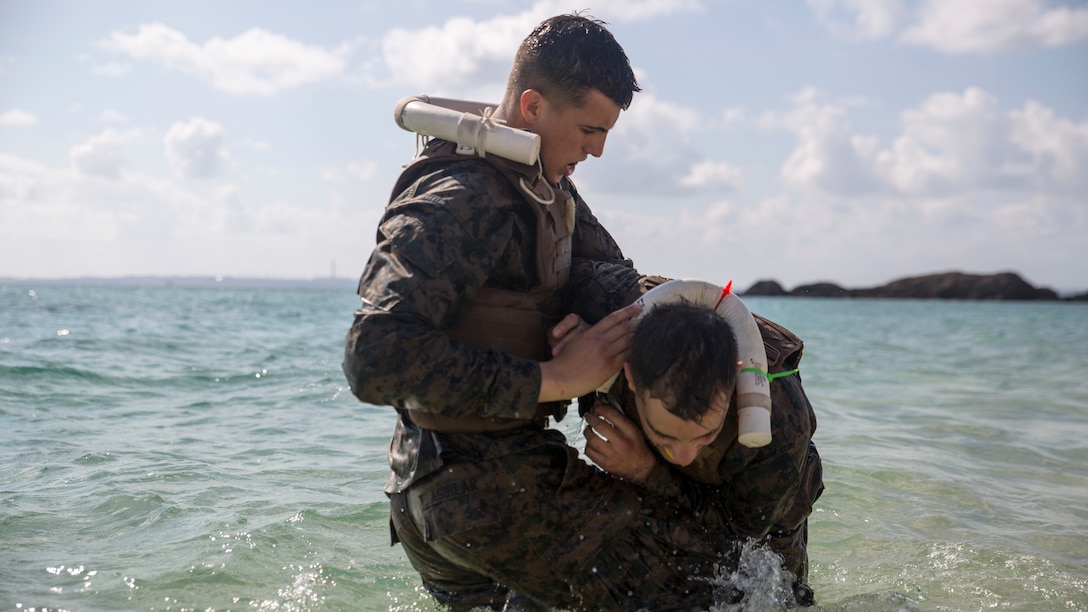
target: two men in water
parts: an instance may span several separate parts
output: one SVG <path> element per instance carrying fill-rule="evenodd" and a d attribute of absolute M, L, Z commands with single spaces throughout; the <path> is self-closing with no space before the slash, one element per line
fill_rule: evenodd
<path fill-rule="evenodd" d="M 595 278 L 609 297 L 630 305 L 640 294 L 639 276 L 579 195 L 569 177 L 579 162 L 602 154 L 606 137 L 639 88 L 624 51 L 600 22 L 578 15 L 563 15 L 543 21 L 520 46 L 505 94 L 492 119 L 541 135 L 540 164 L 531 166 L 500 158 L 457 155 L 454 144 L 434 139 L 399 179 L 379 227 L 376 246 L 359 282 L 361 305 L 347 339 L 344 369 L 354 394 L 362 401 L 396 408 L 397 421 L 389 456 L 392 473 L 387 485 L 394 542 L 399 541 L 434 598 L 450 607 L 502 606 L 510 588 L 549 606 L 573 609 L 688 609 L 713 605 L 715 568 L 736 539 L 726 524 L 708 531 L 706 517 L 671 508 L 670 499 L 589 466 L 547 421 L 565 414 L 565 401 L 594 389 L 624 364 L 639 307 L 617 308 L 591 327 L 574 314 L 565 317 L 561 299 L 589 306 L 594 294 L 581 295 L 570 283 L 571 262 L 620 267 L 632 273 Z"/>

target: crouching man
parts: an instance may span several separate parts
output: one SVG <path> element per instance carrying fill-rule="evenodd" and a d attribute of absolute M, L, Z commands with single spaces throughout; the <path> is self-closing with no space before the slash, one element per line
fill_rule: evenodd
<path fill-rule="evenodd" d="M 782 556 L 782 568 L 794 574 L 794 592 L 800 605 L 809 605 L 815 600 L 808 584 L 808 517 L 823 489 L 821 460 L 812 439 L 817 423 L 797 370 L 803 347 L 801 340 L 780 325 L 755 316 L 767 353 L 772 405 L 772 443 L 761 448 L 749 448 L 738 443 L 738 424 L 733 403 L 739 365 L 737 344 L 732 329 L 712 308 L 684 303 L 659 304 L 646 311 L 636 329 L 624 371 L 607 393 L 598 393 L 586 417 L 586 455 L 605 471 L 645 488 L 650 495 L 668 498 L 678 511 L 699 513 L 711 528 L 732 530 L 739 544 L 754 538 Z"/>

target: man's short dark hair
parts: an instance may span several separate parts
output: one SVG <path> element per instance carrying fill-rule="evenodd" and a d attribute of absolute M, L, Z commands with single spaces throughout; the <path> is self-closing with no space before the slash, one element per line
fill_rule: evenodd
<path fill-rule="evenodd" d="M 711 410 L 713 403 L 723 392 L 731 396 L 736 384 L 739 353 L 734 333 L 728 323 L 710 308 L 685 302 L 654 305 L 644 314 L 635 331 L 628 360 L 636 393 L 649 392 L 651 397 L 661 400 L 672 414 L 689 421 L 699 422 Z"/>
<path fill-rule="evenodd" d="M 628 109 L 635 92 L 640 91 L 636 78 L 623 49 L 607 29 L 604 22 L 577 14 L 566 14 L 549 18 L 538 25 L 522 43 L 517 53 L 507 87 L 508 96 L 514 98 L 527 89 L 535 89 L 557 104 L 570 104 L 578 108 L 585 104 L 587 92 L 596 88 L 613 101 L 622 109 Z"/>

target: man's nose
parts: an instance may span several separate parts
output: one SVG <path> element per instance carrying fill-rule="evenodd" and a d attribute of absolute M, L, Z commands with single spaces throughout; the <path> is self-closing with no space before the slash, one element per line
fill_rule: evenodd
<path fill-rule="evenodd" d="M 687 445 L 676 445 L 671 448 L 671 451 L 674 456 L 676 464 L 680 466 L 686 466 L 692 463 L 698 454 L 700 447 L 699 445 L 691 444 Z"/>
<path fill-rule="evenodd" d="M 600 158 L 603 154 L 605 145 L 606 137 L 602 135 L 598 138 L 590 138 L 589 140 L 583 148 L 583 152 L 594 157 Z"/>

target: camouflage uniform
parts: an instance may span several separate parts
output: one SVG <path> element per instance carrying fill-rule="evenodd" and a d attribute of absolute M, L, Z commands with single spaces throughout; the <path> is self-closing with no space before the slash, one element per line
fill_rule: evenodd
<path fill-rule="evenodd" d="M 362 306 L 348 335 L 343 366 L 354 394 L 365 403 L 394 406 L 399 416 L 389 453 L 392 472 L 388 485 L 394 543 L 400 541 L 427 588 L 441 601 L 454 606 L 500 605 L 508 587 L 550 605 L 573 609 L 689 609 L 713 604 L 713 587 L 707 580 L 730 538 L 724 525 L 711 525 L 672 511 L 666 503 L 641 502 L 643 492 L 584 463 L 560 432 L 546 428 L 537 401 L 541 378 L 538 362 L 505 351 L 452 341 L 449 333 L 488 289 L 530 293 L 539 282 L 537 213 L 510 177 L 511 169 L 533 184 L 539 170 L 470 157 L 409 167 L 396 188 L 379 227 L 377 245 L 359 283 Z M 575 219 L 570 254 L 576 261 L 605 262 L 633 272 L 612 237 L 602 228 L 566 178 L 558 194 L 571 198 Z M 415 421 L 433 417 L 451 421 L 517 419 L 531 423 L 503 431 L 452 433 L 423 428 Z M 628 304 L 638 295 L 637 283 L 610 289 Z M 432 142 L 427 152 L 445 145 Z"/>
<path fill-rule="evenodd" d="M 793 573 L 799 583 L 806 583 L 808 575 L 807 519 L 823 489 L 821 459 L 812 440 L 817 424 L 812 406 L 804 391 L 799 373 L 774 378 L 771 384 L 772 414 L 772 442 L 763 448 L 748 448 L 739 444 L 736 418 L 728 419 L 716 440 L 701 450 L 692 464 L 682 467 L 659 460 L 645 483 L 648 491 L 671 500 L 673 506 L 695 511 L 710 505 L 712 521 L 726 520 L 741 538 L 762 540 L 783 557 L 783 568 Z M 648 289 L 666 279 L 639 276 L 631 270 L 606 264 L 583 262 L 573 267 L 571 285 L 581 288 L 580 302 L 567 305 L 588 321 L 598 320 L 612 309 L 623 305 L 615 295 L 614 286 L 639 284 Z M 757 315 L 756 320 L 764 341 L 768 362 L 768 371 L 773 374 L 797 369 L 803 350 L 803 342 L 786 328 Z M 638 424 L 639 418 L 633 393 L 621 375 L 609 392 L 609 399 Z M 805 586 L 796 585 L 799 603 L 811 599 L 811 591 Z"/>

